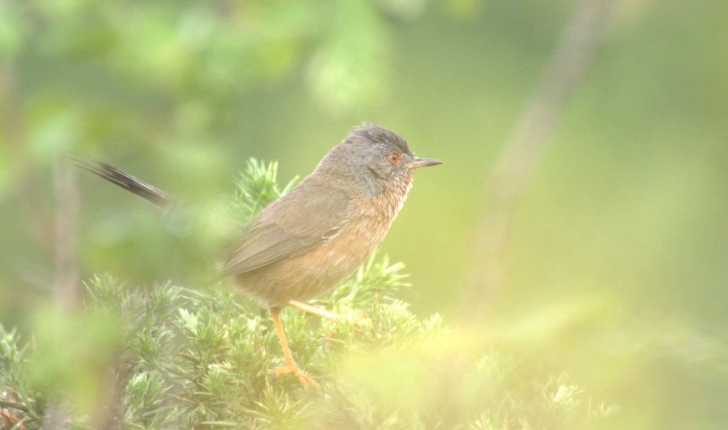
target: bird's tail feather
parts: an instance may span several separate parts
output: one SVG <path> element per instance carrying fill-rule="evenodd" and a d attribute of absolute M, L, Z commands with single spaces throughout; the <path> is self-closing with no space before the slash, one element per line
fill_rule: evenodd
<path fill-rule="evenodd" d="M 163 210 L 167 210 L 173 203 L 172 197 L 167 193 L 137 178 L 119 170 L 112 166 L 106 163 L 85 157 L 74 155 L 69 156 L 74 161 L 77 166 L 102 178 L 142 198 L 153 205 Z"/>

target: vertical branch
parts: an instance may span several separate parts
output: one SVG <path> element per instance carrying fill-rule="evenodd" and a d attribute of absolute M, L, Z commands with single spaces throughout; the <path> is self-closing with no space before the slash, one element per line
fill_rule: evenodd
<path fill-rule="evenodd" d="M 498 160 L 485 195 L 484 203 L 488 208 L 481 219 L 477 234 L 476 261 L 471 293 L 466 302 L 471 310 L 484 312 L 503 285 L 505 272 L 505 255 L 516 204 L 528 185 L 534 173 L 536 166 L 556 127 L 568 102 L 582 80 L 592 61 L 594 56 L 604 37 L 615 5 L 614 0 L 582 0 L 573 14 L 552 57 L 550 64 L 541 79 L 539 86 L 531 98 Z"/>
<path fill-rule="evenodd" d="M 26 141 L 26 130 L 22 115 L 22 109 L 18 81 L 22 76 L 13 57 L 9 55 L 0 57 L 0 129 L 3 145 L 12 161 L 18 205 L 33 237 L 41 250 L 51 257 L 54 262 L 53 292 L 56 303 L 65 308 L 74 307 L 78 295 L 77 222 L 79 211 L 79 194 L 75 182 L 74 173 L 67 163 L 58 160 L 54 168 L 54 178 L 56 205 L 52 229 L 47 217 L 48 212 L 43 210 L 45 205 L 33 182 L 36 178 L 31 174 L 33 162 L 27 159 L 24 148 Z M 0 13 L 6 12 L 9 6 L 7 0 L 0 0 Z M 48 240 L 52 236 L 55 240 Z"/>
<path fill-rule="evenodd" d="M 57 160 L 54 169 L 54 178 L 56 203 L 54 224 L 55 228 L 54 254 L 55 268 L 53 282 L 53 292 L 56 303 L 63 308 L 72 309 L 76 305 L 79 294 L 78 290 L 79 280 L 78 257 L 78 225 L 80 198 L 74 170 L 72 165 L 62 158 Z"/>

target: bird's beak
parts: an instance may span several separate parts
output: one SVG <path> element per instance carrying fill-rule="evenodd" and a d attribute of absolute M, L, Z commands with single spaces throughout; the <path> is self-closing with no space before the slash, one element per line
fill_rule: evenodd
<path fill-rule="evenodd" d="M 424 167 L 439 165 L 444 164 L 441 160 L 430 158 L 416 158 L 410 162 L 405 165 L 406 168 L 412 170 L 419 168 Z"/>

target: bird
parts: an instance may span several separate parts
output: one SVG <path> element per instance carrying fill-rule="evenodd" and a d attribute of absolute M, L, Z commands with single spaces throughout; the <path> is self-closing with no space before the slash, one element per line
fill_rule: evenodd
<path fill-rule="evenodd" d="M 237 289 L 258 300 L 269 309 L 285 360 L 285 365 L 274 370 L 275 377 L 286 374 L 294 374 L 305 388 L 320 389 L 319 385 L 297 365 L 290 351 L 280 316 L 282 308 L 290 306 L 320 317 L 337 320 L 338 314 L 310 305 L 307 301 L 337 286 L 353 273 L 375 250 L 385 236 L 404 203 L 413 184 L 413 172 L 419 168 L 444 164 L 439 159 L 415 157 L 405 139 L 385 127 L 365 122 L 353 128 L 341 142 L 328 151 L 313 172 L 286 193 L 259 212 L 244 228 L 235 242 L 236 247 L 222 268 L 218 279 L 230 278 Z M 171 195 L 101 161 L 77 158 L 79 166 L 161 208 L 169 207 L 173 200 Z"/>

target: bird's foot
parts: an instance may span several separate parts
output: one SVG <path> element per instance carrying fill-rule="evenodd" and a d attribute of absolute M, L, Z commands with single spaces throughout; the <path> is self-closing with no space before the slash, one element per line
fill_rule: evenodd
<path fill-rule="evenodd" d="M 287 374 L 291 373 L 295 375 L 301 383 L 306 390 L 311 387 L 320 393 L 321 389 L 320 386 L 294 363 L 292 363 L 285 366 L 276 368 L 274 371 L 274 377 L 276 378 L 283 374 Z"/>
<path fill-rule="evenodd" d="M 327 346 L 332 340 L 335 336 L 340 323 L 344 323 L 353 328 L 354 333 L 358 335 L 364 335 L 364 332 L 361 327 L 360 323 L 364 322 L 368 319 L 368 315 L 365 313 L 363 313 L 358 316 L 354 317 L 350 316 L 343 316 L 333 322 L 338 324 L 333 326 L 325 333 L 322 343 L 322 349 L 326 349 Z"/>
<path fill-rule="evenodd" d="M 354 331 L 358 334 L 362 334 L 361 325 L 369 318 L 366 312 L 362 312 L 357 316 L 347 316 L 341 320 L 354 327 Z"/>

